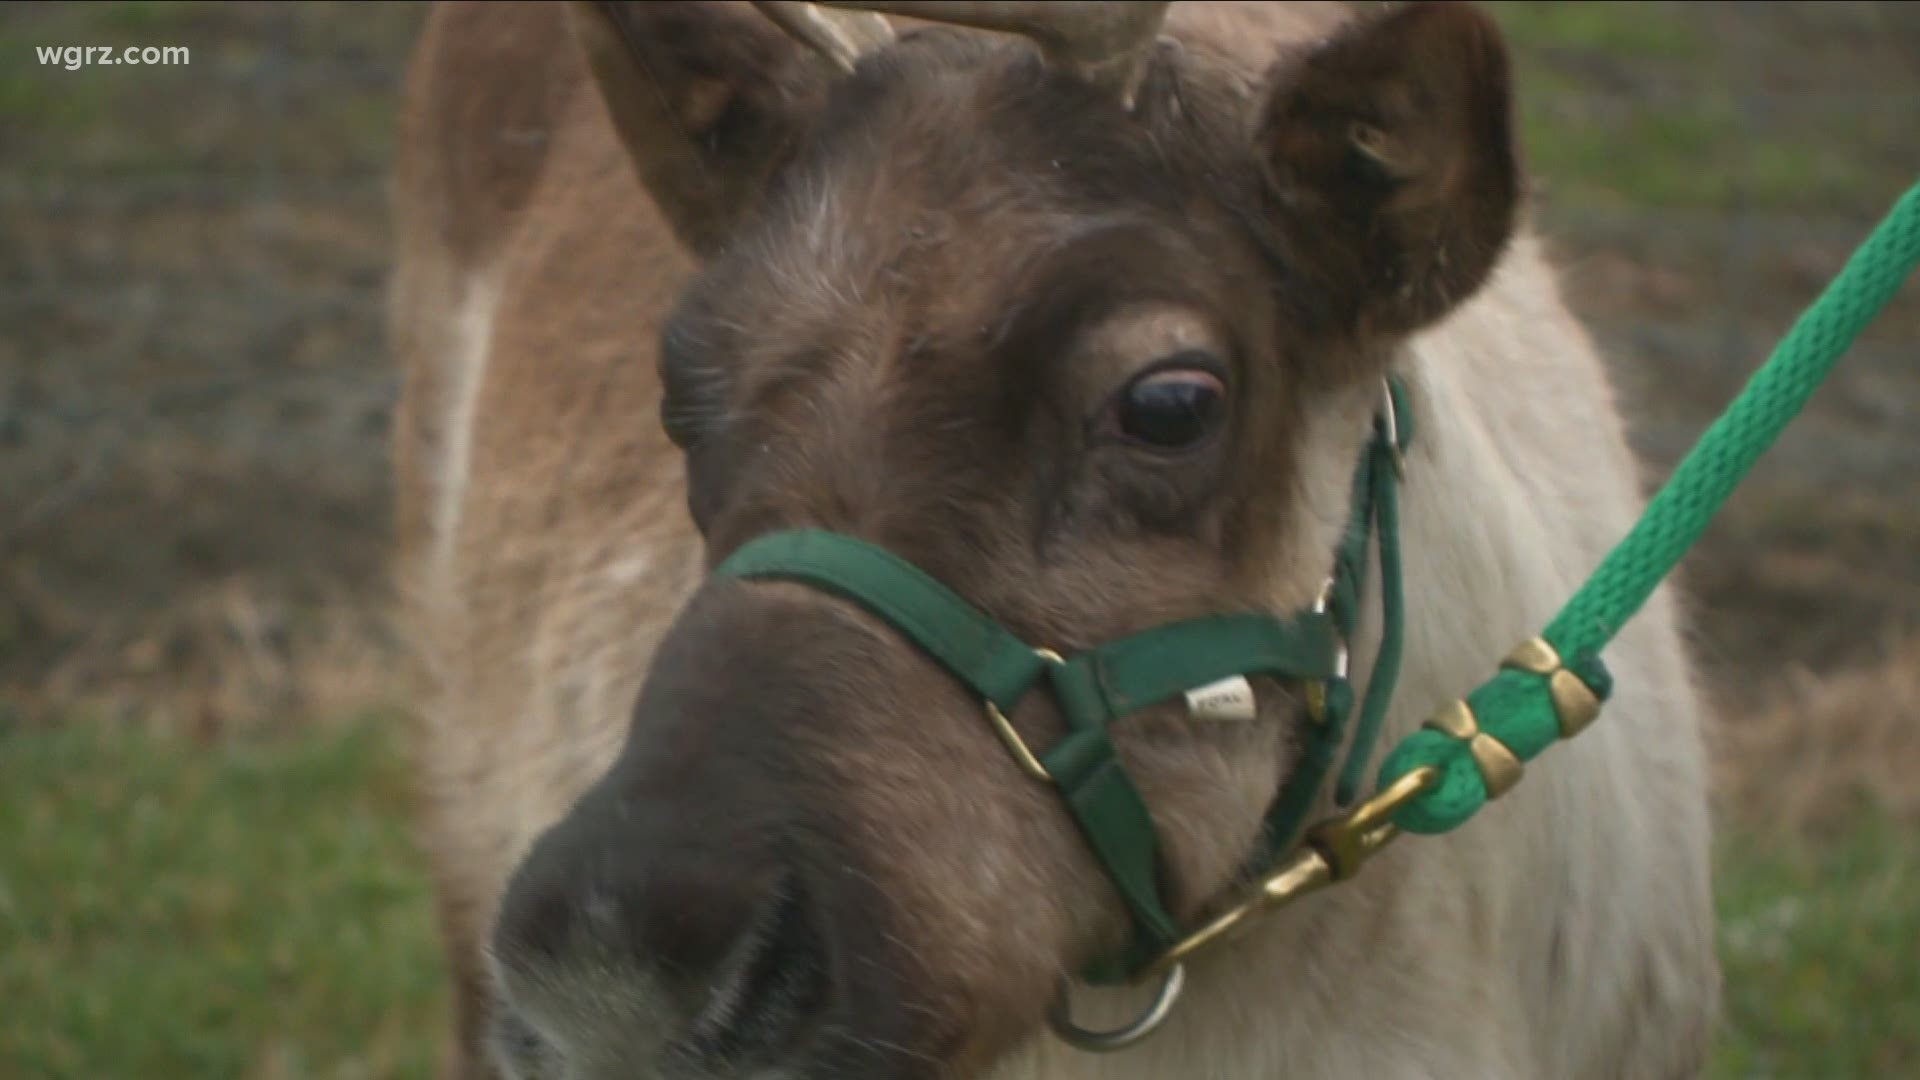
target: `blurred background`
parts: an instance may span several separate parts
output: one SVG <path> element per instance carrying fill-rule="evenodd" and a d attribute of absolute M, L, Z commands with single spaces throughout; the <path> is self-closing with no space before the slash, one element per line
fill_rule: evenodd
<path fill-rule="evenodd" d="M 0 5 L 0 1077 L 380 1077 L 429 1075 L 442 994 L 427 895 L 406 830 L 394 641 L 385 620 L 390 481 L 384 452 L 396 381 L 383 347 L 387 172 L 401 71 L 425 9 L 415 5 L 192 2 Z M 1715 1076 L 1920 1076 L 1920 311 L 1920 289 L 1910 284 L 1736 498 L 1684 570 L 1699 646 L 1721 708 L 1718 877 L 1729 1006 Z M 1491 3 L 1514 43 L 1538 220 L 1559 253 L 1571 299 L 1606 345 L 1653 482 L 1662 477 L 1894 198 L 1920 176 L 1920 3 Z M 188 46 L 188 66 L 44 67 L 36 45 Z"/>

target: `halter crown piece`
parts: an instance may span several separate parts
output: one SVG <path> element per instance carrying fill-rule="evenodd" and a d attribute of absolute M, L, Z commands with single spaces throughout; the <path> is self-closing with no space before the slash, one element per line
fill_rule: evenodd
<path fill-rule="evenodd" d="M 989 724 L 1027 775 L 1054 787 L 1131 914 L 1135 933 L 1128 949 L 1090 965 L 1082 976 L 1099 985 L 1161 977 L 1161 993 L 1145 1017 L 1119 1032 L 1089 1032 L 1074 1026 L 1057 1007 L 1053 1026 L 1069 1041 L 1089 1049 L 1117 1049 L 1144 1037 L 1165 1015 L 1182 982 L 1181 959 L 1222 935 L 1218 919 L 1190 934 L 1168 913 L 1162 897 L 1158 838 L 1151 813 L 1115 753 L 1109 725 L 1148 706 L 1187 695 L 1190 709 L 1200 709 L 1195 691 L 1217 691 L 1224 681 L 1258 675 L 1305 685 L 1311 721 L 1299 762 L 1271 805 L 1249 878 L 1269 878 L 1292 849 L 1346 735 L 1355 697 L 1348 680 L 1348 645 L 1358 621 L 1372 539 L 1377 535 L 1383 597 L 1382 641 L 1336 792 L 1337 802 L 1350 803 L 1377 736 L 1398 671 L 1403 629 L 1396 487 L 1410 433 L 1401 383 L 1389 378 L 1371 436 L 1354 475 L 1349 517 L 1326 588 L 1313 607 L 1287 616 L 1253 612 L 1211 615 L 1162 625 L 1067 656 L 1029 644 L 915 566 L 879 547 L 846 535 L 812 529 L 771 533 L 744 544 L 712 571 L 715 578 L 777 579 L 801 583 L 859 605 L 900 633 L 980 699 Z M 1020 699 L 1044 681 L 1066 720 L 1067 735 L 1035 753 L 1006 719 Z"/>

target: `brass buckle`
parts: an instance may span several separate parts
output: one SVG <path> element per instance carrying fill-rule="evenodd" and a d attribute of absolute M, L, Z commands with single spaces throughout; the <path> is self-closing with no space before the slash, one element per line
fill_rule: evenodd
<path fill-rule="evenodd" d="M 1393 815 L 1439 779 L 1439 769 L 1421 765 L 1345 814 L 1335 816 L 1311 828 L 1302 847 L 1258 881 L 1237 903 L 1168 949 L 1134 976 L 1136 984 L 1166 974 L 1206 948 L 1246 930 L 1256 915 L 1282 907 L 1302 896 L 1354 876 L 1365 863 L 1398 836 L 1400 831 L 1391 821 Z"/>
<path fill-rule="evenodd" d="M 1044 765 L 1028 746 L 1003 712 L 993 701 L 989 700 L 984 703 L 987 719 L 997 735 L 1012 755 L 1023 772 L 1039 782 L 1051 785 L 1054 780 Z M 1051 649 L 1039 648 L 1033 651 L 1044 661 L 1053 665 L 1064 665 L 1065 659 L 1057 652 Z"/>

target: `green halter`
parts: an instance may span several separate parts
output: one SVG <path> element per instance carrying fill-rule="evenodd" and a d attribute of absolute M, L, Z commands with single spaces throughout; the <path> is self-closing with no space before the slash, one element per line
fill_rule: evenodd
<path fill-rule="evenodd" d="M 1183 932 L 1162 901 L 1157 835 L 1151 814 L 1115 753 L 1108 727 L 1128 714 L 1236 676 L 1265 676 L 1308 684 L 1313 719 L 1299 763 L 1269 809 L 1255 871 L 1275 864 L 1293 844 L 1342 743 L 1353 697 L 1347 677 L 1347 645 L 1358 622 L 1371 540 L 1377 530 L 1383 589 L 1383 638 L 1335 796 L 1349 802 L 1366 766 L 1397 677 L 1403 632 L 1396 487 L 1409 434 L 1403 387 L 1389 378 L 1381 412 L 1354 476 L 1350 515 L 1321 604 L 1286 618 L 1264 613 L 1223 614 L 1166 624 L 1064 658 L 1025 642 L 930 576 L 884 549 L 845 535 L 808 529 L 764 535 L 740 547 L 713 571 L 715 577 L 780 579 L 799 582 L 852 601 L 893 626 L 981 700 L 995 728 L 1026 772 L 1055 786 L 1132 914 L 1136 935 L 1126 955 L 1096 963 L 1085 975 L 1096 984 L 1122 981 L 1181 941 Z M 1058 743 L 1035 755 L 1006 720 L 1019 700 L 1044 678 L 1069 727 Z"/>
<path fill-rule="evenodd" d="M 1656 588 L 1744 474 L 1818 386 L 1833 364 L 1920 263 L 1920 185 L 1905 195 L 1657 494 L 1638 523 L 1540 636 L 1516 647 L 1495 676 L 1401 741 L 1380 765 L 1377 791 L 1366 801 L 1310 830 L 1306 842 L 1288 853 L 1336 753 L 1353 697 L 1345 672 L 1345 646 L 1357 623 L 1369 542 L 1377 528 L 1383 591 L 1382 643 L 1335 796 L 1344 807 L 1358 788 L 1398 673 L 1403 624 L 1395 485 L 1407 436 L 1402 388 L 1390 378 L 1385 405 L 1355 476 L 1351 514 L 1323 603 L 1293 616 L 1223 615 L 1166 625 L 1066 658 L 1033 648 L 911 565 L 862 541 L 825 532 L 781 532 L 746 544 L 714 571 L 718 576 L 779 578 L 806 583 L 857 602 L 893 625 L 973 691 L 1024 769 L 1056 786 L 1132 911 L 1137 931 L 1130 953 L 1087 972 L 1093 982 L 1160 973 L 1162 990 L 1149 1010 L 1122 1030 L 1092 1033 L 1073 1024 L 1060 998 L 1050 1019 L 1057 1034 L 1083 1049 L 1114 1050 L 1138 1042 L 1162 1022 L 1182 986 L 1182 959 L 1232 933 L 1246 918 L 1351 876 L 1399 832 L 1440 833 L 1456 827 L 1519 780 L 1525 761 L 1593 721 L 1612 684 L 1599 652 Z M 1150 815 L 1115 755 L 1105 727 L 1125 714 L 1235 674 L 1295 679 L 1319 690 L 1302 759 L 1269 810 L 1254 890 L 1182 938 L 1160 899 L 1155 835 Z M 1069 735 L 1036 759 L 1004 715 L 1045 674 L 1069 723 Z"/>

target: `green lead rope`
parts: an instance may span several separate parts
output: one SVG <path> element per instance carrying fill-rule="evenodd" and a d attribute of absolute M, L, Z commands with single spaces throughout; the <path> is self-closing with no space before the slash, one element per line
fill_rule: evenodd
<path fill-rule="evenodd" d="M 1745 474 L 1803 406 L 1855 338 L 1887 304 L 1920 261 L 1920 185 L 1904 194 L 1815 303 L 1801 316 L 1764 365 L 1653 497 L 1641 519 L 1544 630 L 1542 637 L 1600 700 L 1605 698 L 1610 682 L 1598 655 L 1677 564 Z M 1488 790 L 1463 738 L 1425 728 L 1400 741 L 1382 764 L 1377 781 L 1382 790 L 1419 767 L 1435 767 L 1440 778 L 1394 816 L 1397 824 L 1412 833 L 1441 833 L 1462 824 L 1488 801 Z M 1561 736 L 1545 675 L 1507 668 L 1471 692 L 1466 701 L 1480 727 L 1525 762 Z"/>

